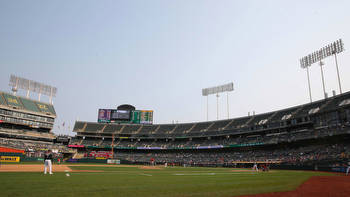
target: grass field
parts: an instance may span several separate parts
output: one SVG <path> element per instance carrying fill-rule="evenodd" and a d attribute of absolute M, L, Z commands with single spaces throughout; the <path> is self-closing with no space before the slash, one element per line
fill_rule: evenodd
<path fill-rule="evenodd" d="M 74 170 L 83 170 L 100 171 L 98 172 L 71 172 L 68 177 L 65 172 L 58 172 L 53 175 L 46 175 L 36 172 L 4 172 L 0 173 L 0 196 L 103 196 L 139 196 L 145 197 L 149 196 L 153 197 L 164 196 L 178 197 L 197 196 L 232 196 L 272 192 L 293 190 L 306 180 L 312 176 L 323 175 L 330 175 L 326 173 L 294 171 L 275 171 L 255 173 L 225 168 L 184 168 L 180 167 L 156 169 L 141 169 L 137 167 L 97 166 L 75 166 L 73 165 L 69 167 Z"/>

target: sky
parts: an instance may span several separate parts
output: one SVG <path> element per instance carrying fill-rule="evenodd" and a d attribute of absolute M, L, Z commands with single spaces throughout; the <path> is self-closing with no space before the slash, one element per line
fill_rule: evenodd
<path fill-rule="evenodd" d="M 234 82 L 234 91 L 229 93 L 229 118 L 247 116 L 248 112 L 259 114 L 307 103 L 309 102 L 306 70 L 301 68 L 299 62 L 300 58 L 340 38 L 344 41 L 345 51 L 338 55 L 338 59 L 342 89 L 346 93 L 350 88 L 349 68 L 350 58 L 348 47 L 350 43 L 350 11 L 350 1 L 342 0 L 279 1 L 275 0 L 236 1 L 232 0 L 180 0 L 166 1 L 162 0 L 100 1 L 77 0 L 73 1 L 12 1 L 0 0 L 0 91 L 10 92 L 9 79 L 12 74 L 54 86 L 58 89 L 54 104 L 57 116 L 53 133 L 75 135 L 71 131 L 76 120 L 96 122 L 98 108 L 115 108 L 121 104 L 132 104 L 138 109 L 154 110 L 154 123 L 159 124 L 207 121 L 207 98 L 200 95 L 203 88 Z M 326 90 L 330 96 L 333 89 L 339 95 L 339 90 L 334 57 L 328 57 L 324 62 L 324 69 Z M 320 67 L 315 63 L 310 69 L 310 76 L 313 101 L 323 99 Z M 217 99 L 214 94 L 208 97 L 209 120 L 217 120 Z M 218 97 L 219 109 L 219 119 L 227 119 L 227 96 L 225 92 Z M 25 91 L 19 91 L 17 95 L 25 95 Z M 37 94 L 31 94 L 31 98 L 37 99 Z M 48 101 L 47 97 L 42 96 L 42 101 Z"/>

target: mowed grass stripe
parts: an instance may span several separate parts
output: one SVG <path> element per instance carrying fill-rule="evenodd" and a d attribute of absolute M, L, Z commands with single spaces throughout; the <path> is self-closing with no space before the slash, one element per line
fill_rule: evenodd
<path fill-rule="evenodd" d="M 0 186 L 1 196 L 137 196 L 150 196 L 154 197 L 163 196 L 230 196 L 248 194 L 290 190 L 294 189 L 300 184 L 311 176 L 316 175 L 320 175 L 320 173 L 306 172 L 282 171 L 276 171 L 273 173 L 237 174 L 221 174 L 219 173 L 232 172 L 232 169 L 220 168 L 205 169 L 208 172 L 218 174 L 205 176 L 174 176 L 173 173 L 187 172 L 195 172 L 204 171 L 204 169 L 189 168 L 177 168 L 157 170 L 146 170 L 135 168 L 129 168 L 127 173 L 122 172 L 125 168 L 116 173 L 108 171 L 98 174 L 94 174 L 81 172 L 77 173 L 71 173 L 70 177 L 65 176 L 66 173 L 56 173 L 51 176 L 40 173 L 0 173 L 0 178 L 1 182 Z M 96 170 L 104 170 L 111 167 L 98 167 L 92 166 L 87 169 Z M 145 176 L 140 174 L 147 174 L 153 176 Z M 75 166 L 80 168 L 82 166 Z"/>

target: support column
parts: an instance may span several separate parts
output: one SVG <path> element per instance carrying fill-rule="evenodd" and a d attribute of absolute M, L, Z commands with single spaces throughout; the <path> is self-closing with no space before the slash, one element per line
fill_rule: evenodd
<path fill-rule="evenodd" d="M 342 94 L 342 90 L 341 86 L 340 77 L 338 65 L 337 60 L 337 56 L 335 52 L 334 54 L 335 60 L 337 73 L 338 81 L 339 86 L 340 94 Z"/>
<path fill-rule="evenodd" d="M 307 69 L 307 73 L 308 83 L 309 92 L 310 104 L 312 102 L 311 87 L 310 83 L 309 70 L 309 66 L 307 66 L 306 69 Z"/>
<path fill-rule="evenodd" d="M 321 60 L 319 64 L 320 65 L 321 73 L 322 81 L 324 96 L 326 100 L 325 82 L 324 81 L 323 66 L 324 64 Z"/>
<path fill-rule="evenodd" d="M 219 94 L 216 94 L 217 100 L 217 121 L 219 118 L 219 103 L 218 98 L 219 100 Z"/>
<path fill-rule="evenodd" d="M 227 92 L 227 117 L 229 120 L 229 92 Z"/>

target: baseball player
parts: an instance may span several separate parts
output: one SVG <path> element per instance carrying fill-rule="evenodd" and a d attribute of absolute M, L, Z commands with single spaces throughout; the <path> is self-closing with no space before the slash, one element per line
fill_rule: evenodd
<path fill-rule="evenodd" d="M 48 173 L 47 172 L 47 166 L 49 169 L 49 174 L 53 174 L 52 171 L 52 161 L 53 157 L 51 151 L 52 150 L 48 150 L 46 154 L 45 152 L 44 159 L 44 174 Z"/>
<path fill-rule="evenodd" d="M 254 163 L 253 170 L 254 171 L 255 169 L 258 173 L 258 168 L 257 163 Z"/>
<path fill-rule="evenodd" d="M 349 173 L 350 169 L 350 160 L 347 164 L 346 177 Z"/>

